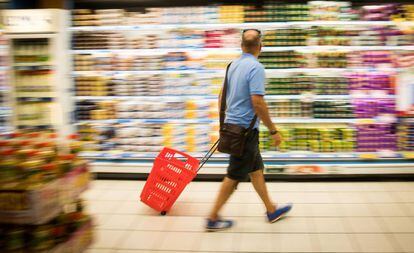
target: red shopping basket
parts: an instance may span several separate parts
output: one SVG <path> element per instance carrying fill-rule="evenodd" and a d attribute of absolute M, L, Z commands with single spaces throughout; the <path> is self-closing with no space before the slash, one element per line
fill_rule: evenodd
<path fill-rule="evenodd" d="M 146 183 L 140 195 L 141 201 L 164 215 L 168 212 L 187 184 L 191 182 L 198 172 L 211 156 L 217 148 L 218 141 L 216 142 L 207 154 L 203 158 L 201 161 L 187 154 L 170 148 L 164 148 L 155 159 L 153 166 Z"/>

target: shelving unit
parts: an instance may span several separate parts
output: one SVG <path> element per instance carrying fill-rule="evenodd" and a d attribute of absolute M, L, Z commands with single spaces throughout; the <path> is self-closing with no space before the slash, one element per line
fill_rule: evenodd
<path fill-rule="evenodd" d="M 66 29 L 68 18 L 68 11 L 53 9 L 46 10 L 6 10 L 2 12 L 3 18 L 16 21 L 5 24 L 5 33 L 10 42 L 11 88 L 10 92 L 12 100 L 13 114 L 13 124 L 16 128 L 25 129 L 39 129 L 50 128 L 65 136 L 71 132 L 69 123 L 72 110 L 70 97 L 66 95 L 69 88 L 66 76 L 70 71 L 67 65 L 68 57 L 64 52 L 68 49 Z"/>
<path fill-rule="evenodd" d="M 204 57 L 212 54 L 218 57 L 210 61 L 220 64 L 214 68 L 203 68 L 180 67 L 176 69 L 165 69 L 161 67 L 155 70 L 142 69 L 118 70 L 77 70 L 72 72 L 73 78 L 84 77 L 104 77 L 106 81 L 111 79 L 127 81 L 129 77 L 157 75 L 162 79 L 170 75 L 182 76 L 182 78 L 202 76 L 214 80 L 209 85 L 219 89 L 224 73 L 224 66 L 236 55 L 242 53 L 237 43 L 227 47 L 211 48 L 200 46 L 189 47 L 184 45 L 179 47 L 168 44 L 161 47 L 149 49 L 131 49 L 126 46 L 121 49 L 72 49 L 70 54 L 98 56 L 100 60 L 110 57 L 117 57 L 162 56 L 176 52 Z M 405 29 L 414 27 L 414 21 L 401 22 L 393 21 L 301 21 L 297 22 L 216 23 L 120 25 L 72 27 L 68 29 L 74 34 L 81 32 L 116 32 L 127 36 L 136 32 L 151 33 L 167 33 L 171 30 L 183 29 L 204 31 L 226 29 L 239 29 L 254 28 L 261 29 L 264 35 L 266 31 L 291 28 L 329 27 L 334 28 L 365 28 L 387 26 Z M 347 166 L 357 166 L 351 164 L 356 163 L 373 171 L 369 164 L 384 162 L 389 166 L 405 167 L 399 171 L 395 170 L 389 173 L 414 173 L 414 169 L 406 166 L 414 155 L 403 151 L 375 149 L 379 151 L 369 152 L 356 151 L 359 147 L 355 146 L 353 152 L 315 152 L 293 151 L 284 152 L 266 151 L 262 153 L 267 167 L 307 163 L 317 164 L 342 160 L 344 164 L 335 165 L 335 170 L 323 169 L 315 174 L 347 174 Z M 148 124 L 167 132 L 184 126 L 197 128 L 201 125 L 209 125 L 212 132 L 198 133 L 208 135 L 213 141 L 216 137 L 217 115 L 188 118 L 182 115 L 178 117 L 150 118 L 143 118 L 139 116 L 135 118 L 77 119 L 75 125 L 88 128 L 94 126 L 100 129 L 108 129 L 112 127 L 114 132 L 126 127 L 137 127 Z M 136 173 L 147 173 L 156 152 L 139 151 L 139 152 L 123 150 L 119 143 L 107 148 L 114 151 L 89 151 L 82 153 L 85 157 L 96 160 L 93 171 L 112 174 L 121 173 L 134 173 L 133 166 L 137 166 Z M 393 77 L 411 70 L 406 68 L 387 64 L 379 64 L 375 66 L 349 66 L 345 68 L 326 68 L 314 66 L 303 68 L 292 68 L 266 69 L 267 78 L 293 77 L 299 75 L 329 77 L 345 77 L 354 73 L 388 73 Z M 301 127 L 350 128 L 355 129 L 359 126 L 380 124 L 394 124 L 398 119 L 393 113 L 366 117 L 313 118 L 309 117 L 275 117 L 274 121 L 284 127 Z M 74 99 L 78 102 L 92 102 L 89 106 L 93 107 L 104 101 L 128 103 L 152 102 L 168 103 L 172 102 L 183 103 L 184 110 L 189 102 L 191 110 L 198 111 L 191 106 L 195 101 L 210 103 L 217 101 L 217 94 L 209 90 L 200 95 L 170 95 L 166 94 L 148 95 L 134 94 L 130 96 L 120 95 L 77 95 Z M 312 92 L 304 92 L 298 95 L 280 95 L 272 94 L 266 95 L 266 100 L 270 103 L 274 102 L 293 101 L 308 103 L 315 101 L 344 101 L 351 104 L 359 100 L 374 98 L 378 100 L 396 101 L 399 97 L 388 91 L 375 91 L 374 90 L 349 90 L 346 95 L 319 95 Z M 380 52 L 384 51 L 397 52 L 404 51 L 410 53 L 414 50 L 414 43 L 407 45 L 388 44 L 384 45 L 314 45 L 309 40 L 307 46 L 265 46 L 263 52 L 279 52 L 292 51 L 310 54 L 325 52 Z M 214 154 L 213 173 L 221 174 L 225 172 L 226 155 Z M 282 169 L 279 173 L 297 174 L 301 171 Z M 170 140 L 169 144 L 180 149 L 182 145 Z M 197 152 L 186 150 L 200 158 L 204 151 Z M 363 170 L 349 170 L 357 174 L 364 174 Z M 112 136 L 103 138 L 113 143 Z M 275 170 L 266 170 L 267 174 L 273 174 Z M 145 136 L 139 135 L 135 138 L 145 138 Z M 112 169 L 115 163 L 118 169 Z M 210 110 L 215 109 L 214 104 Z"/>
<path fill-rule="evenodd" d="M 12 110 L 11 105 L 12 101 L 10 101 L 10 94 L 9 71 L 9 66 L 8 41 L 4 34 L 4 30 L 0 30 L 0 130 L 9 131 L 12 129 Z"/>

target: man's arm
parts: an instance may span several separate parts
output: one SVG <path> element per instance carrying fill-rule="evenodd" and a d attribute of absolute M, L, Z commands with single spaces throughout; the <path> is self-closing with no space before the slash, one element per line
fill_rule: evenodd
<path fill-rule="evenodd" d="M 260 118 L 265 126 L 271 131 L 277 130 L 272 121 L 270 117 L 267 105 L 262 95 L 251 95 L 252 104 L 255 111 L 258 117 L 259 118 Z"/>

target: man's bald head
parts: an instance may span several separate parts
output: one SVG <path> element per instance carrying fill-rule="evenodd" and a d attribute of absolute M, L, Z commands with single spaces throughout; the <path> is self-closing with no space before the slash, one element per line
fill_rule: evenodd
<path fill-rule="evenodd" d="M 242 46 L 243 52 L 254 54 L 260 50 L 261 44 L 261 37 L 260 33 L 256 30 L 248 30 L 244 32 L 242 36 Z"/>

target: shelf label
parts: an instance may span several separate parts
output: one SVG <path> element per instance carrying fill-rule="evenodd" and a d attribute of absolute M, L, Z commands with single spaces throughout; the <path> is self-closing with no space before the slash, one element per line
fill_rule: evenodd
<path fill-rule="evenodd" d="M 390 158 L 397 157 L 397 153 L 395 151 L 389 150 L 382 150 L 378 151 L 378 153 L 379 157 L 384 158 Z"/>
<path fill-rule="evenodd" d="M 381 115 L 377 117 L 377 121 L 381 123 L 395 123 L 397 121 L 397 117 L 396 119 L 395 115 L 387 114 L 383 114 L 385 115 Z"/>
<path fill-rule="evenodd" d="M 14 33 L 24 33 L 47 32 L 58 32 L 58 20 L 60 16 L 58 10 L 48 9 L 39 9 L 37 10 L 6 10 L 2 12 L 3 16 L 3 21 L 4 27 L 7 32 Z"/>
<path fill-rule="evenodd" d="M 361 154 L 358 156 L 362 159 L 376 159 L 378 158 L 377 154 L 373 153 L 369 153 L 365 154 Z"/>
<path fill-rule="evenodd" d="M 404 152 L 403 155 L 404 158 L 409 159 L 414 159 L 414 152 Z"/>
<path fill-rule="evenodd" d="M 375 122 L 375 120 L 373 119 L 356 119 L 355 123 L 356 122 L 358 124 L 374 124 Z"/>

